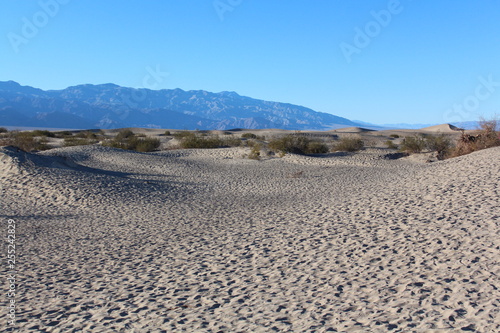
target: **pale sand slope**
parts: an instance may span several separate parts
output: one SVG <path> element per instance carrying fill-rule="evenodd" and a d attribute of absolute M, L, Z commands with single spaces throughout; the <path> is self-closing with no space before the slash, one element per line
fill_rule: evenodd
<path fill-rule="evenodd" d="M 500 147 L 441 162 L 420 164 L 405 160 L 381 160 L 382 150 L 373 150 L 351 155 L 333 154 L 326 158 L 290 156 L 264 161 L 242 160 L 238 149 L 188 150 L 141 154 L 94 146 L 56 149 L 35 157 L 10 151 L 0 154 L 2 194 L 2 219 L 15 218 L 17 226 L 19 294 L 17 298 L 19 331 L 52 332 L 319 332 L 454 332 L 458 331 L 495 332 L 499 331 L 499 229 Z M 77 165 L 68 162 L 55 155 L 70 157 Z M 303 170 L 303 178 L 288 177 Z"/>

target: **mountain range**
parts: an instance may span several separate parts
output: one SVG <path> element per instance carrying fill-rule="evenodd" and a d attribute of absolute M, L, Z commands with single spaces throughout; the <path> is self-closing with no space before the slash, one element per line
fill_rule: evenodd
<path fill-rule="evenodd" d="M 327 130 L 342 127 L 359 126 L 359 123 L 334 115 L 320 112 L 298 105 L 260 100 L 242 96 L 234 92 L 226 92 L 214 93 L 201 90 L 184 91 L 180 89 L 156 90 L 128 88 L 112 84 L 91 85 L 87 84 L 74 86 L 61 90 L 44 90 L 22 85 L 13 81 L 0 82 L 0 126 L 42 127 L 80 129 L 99 128 L 105 129 L 131 127 L 186 129 L 216 129 L 221 130 L 235 128 L 257 129 L 262 128 L 274 128 L 294 130 Z"/>

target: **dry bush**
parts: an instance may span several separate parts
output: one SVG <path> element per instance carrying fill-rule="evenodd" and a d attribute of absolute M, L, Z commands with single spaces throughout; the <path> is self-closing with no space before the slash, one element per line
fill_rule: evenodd
<path fill-rule="evenodd" d="M 394 145 L 394 142 L 390 140 L 386 140 L 388 141 L 385 141 L 385 145 L 386 143 L 387 148 L 392 149 L 398 149 L 398 147 L 395 143 Z"/>
<path fill-rule="evenodd" d="M 453 145 L 451 139 L 447 135 L 442 134 L 440 135 L 429 135 L 425 137 L 425 145 L 428 150 L 437 152 L 437 157 L 440 161 L 444 159 L 449 155 Z"/>
<path fill-rule="evenodd" d="M 13 132 L 8 132 L 6 136 L 0 140 L 0 145 L 5 146 L 10 145 L 18 148 L 24 151 L 28 152 L 44 150 L 51 149 L 47 144 L 47 140 L 46 136 L 36 136 L 31 132 L 25 132 L 11 131 Z"/>
<path fill-rule="evenodd" d="M 140 137 L 136 136 L 132 131 L 128 130 L 121 130 L 113 139 L 107 140 L 103 142 L 103 146 L 105 146 L 122 149 L 128 150 L 132 150 L 140 152 L 148 152 L 156 150 L 161 144 L 159 139 L 155 138 L 142 136 Z"/>
<path fill-rule="evenodd" d="M 353 152 L 361 150 L 364 146 L 364 143 L 362 139 L 358 137 L 354 136 L 349 136 L 347 137 L 343 137 L 334 145 L 333 149 L 334 151 L 338 151 Z"/>
<path fill-rule="evenodd" d="M 312 154 L 327 153 L 329 150 L 327 146 L 323 143 L 318 141 L 312 140 L 304 136 L 300 135 L 287 135 L 281 137 L 272 139 L 269 143 L 268 146 L 269 149 L 275 152 L 280 153 L 281 156 L 287 153 L 302 154 Z"/>
<path fill-rule="evenodd" d="M 252 133 L 245 133 L 240 137 L 248 139 L 256 139 L 257 137 L 258 136 Z"/>
<path fill-rule="evenodd" d="M 477 135 L 468 135 L 463 132 L 461 137 L 458 141 L 454 149 L 450 152 L 449 157 L 456 157 L 468 154 L 476 151 L 493 147 L 500 146 L 500 133 L 498 129 L 498 124 L 497 120 L 482 120 L 478 123 L 480 128 Z"/>
<path fill-rule="evenodd" d="M 417 135 L 415 136 L 409 136 L 404 138 L 402 142 L 400 147 L 400 151 L 412 154 L 413 153 L 419 153 L 423 151 L 426 147 L 426 141 L 423 135 Z"/>
<path fill-rule="evenodd" d="M 259 144 L 255 144 L 252 148 L 250 153 L 248 157 L 250 159 L 256 160 L 260 160 L 261 158 L 261 145 Z"/>

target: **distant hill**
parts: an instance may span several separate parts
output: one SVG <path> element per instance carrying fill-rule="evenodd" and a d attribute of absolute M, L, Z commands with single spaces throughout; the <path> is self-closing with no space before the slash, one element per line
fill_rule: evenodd
<path fill-rule="evenodd" d="M 91 128 L 110 128 L 133 127 L 187 129 L 215 129 L 246 128 L 250 129 L 271 128 L 294 130 L 327 130 L 344 127 L 359 126 L 356 122 L 330 114 L 318 112 L 308 108 L 291 104 L 259 100 L 239 95 L 234 92 L 213 93 L 201 90 L 193 91 L 185 91 L 180 89 L 164 90 L 157 90 L 126 88 L 113 84 L 92 85 L 88 84 L 75 86 L 60 90 L 43 90 L 27 86 L 22 86 L 15 81 L 0 82 L 0 126 L 21 126 L 82 129 Z"/>

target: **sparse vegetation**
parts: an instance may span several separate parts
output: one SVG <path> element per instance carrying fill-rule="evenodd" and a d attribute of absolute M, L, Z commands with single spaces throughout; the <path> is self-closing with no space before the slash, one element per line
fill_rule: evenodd
<path fill-rule="evenodd" d="M 261 156 L 261 145 L 259 144 L 255 144 L 252 148 L 250 153 L 248 157 L 250 159 L 256 160 L 260 160 Z"/>
<path fill-rule="evenodd" d="M 471 135 L 463 133 L 461 137 L 458 141 L 454 149 L 450 152 L 449 157 L 455 157 L 465 155 L 476 151 L 493 147 L 500 146 L 500 133 L 498 128 L 498 124 L 497 120 L 481 120 L 479 123 L 480 130 L 479 128 L 477 135 Z"/>
<path fill-rule="evenodd" d="M 312 140 L 304 136 L 300 135 L 287 135 L 282 137 L 273 139 L 269 142 L 268 147 L 271 150 L 278 153 L 282 156 L 287 153 L 301 154 L 303 155 L 308 154 L 327 153 L 329 150 L 327 146 L 323 143 L 318 141 Z"/>
<path fill-rule="evenodd" d="M 364 143 L 362 139 L 358 137 L 352 136 L 348 136 L 350 137 L 343 137 L 335 144 L 333 149 L 334 151 L 338 151 L 353 152 L 361 150 L 364 146 Z"/>
<path fill-rule="evenodd" d="M 7 145 L 16 147 L 24 151 L 28 152 L 44 150 L 51 149 L 47 144 L 47 137 L 43 136 L 34 135 L 33 132 L 28 132 L 10 131 L 5 137 L 0 140 L 0 145 L 8 146 Z"/>
<path fill-rule="evenodd" d="M 445 159 L 449 154 L 452 147 L 452 143 L 451 139 L 447 136 L 443 134 L 439 135 L 429 135 L 425 137 L 425 145 L 428 150 L 437 152 L 437 159 L 441 160 Z"/>
<path fill-rule="evenodd" d="M 257 137 L 258 136 L 252 133 L 245 133 L 240 137 L 248 139 L 256 139 Z"/>
<path fill-rule="evenodd" d="M 115 148 L 130 150 L 141 152 L 148 152 L 156 150 L 160 145 L 159 139 L 145 136 L 140 137 L 136 135 L 130 130 L 124 130 L 120 131 L 113 139 L 107 140 L 103 142 L 103 145 Z"/>
<path fill-rule="evenodd" d="M 425 149 L 426 145 L 426 141 L 423 135 L 417 135 L 415 136 L 409 136 L 404 138 L 402 142 L 400 147 L 400 151 L 412 154 L 415 153 L 419 153 L 423 151 Z"/>
<path fill-rule="evenodd" d="M 241 145 L 241 140 L 231 135 L 226 137 L 221 138 L 217 135 L 213 136 L 205 136 L 197 135 L 194 133 L 189 133 L 189 135 L 183 135 L 180 141 L 180 147 L 187 149 L 193 149 L 197 148 L 204 149 L 210 149 L 226 147 L 235 147 Z"/>
<path fill-rule="evenodd" d="M 398 149 L 398 147 L 393 141 L 389 140 L 385 141 L 385 143 L 387 147 L 387 148 L 392 149 Z"/>
<path fill-rule="evenodd" d="M 179 140 L 180 140 L 186 137 L 190 137 L 196 135 L 192 132 L 186 131 L 181 131 L 173 133 L 173 137 Z"/>
<path fill-rule="evenodd" d="M 393 138 L 399 138 L 401 137 L 397 134 L 391 134 L 390 137 Z"/>

